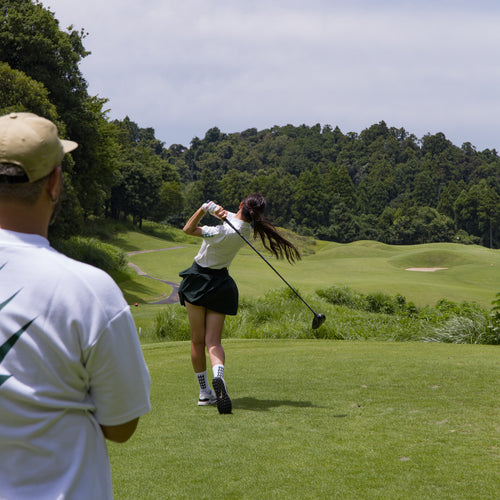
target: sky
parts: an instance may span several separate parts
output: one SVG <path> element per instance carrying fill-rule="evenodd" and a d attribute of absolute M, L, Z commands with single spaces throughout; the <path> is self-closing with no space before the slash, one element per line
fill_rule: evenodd
<path fill-rule="evenodd" d="M 54 13 L 63 31 L 70 25 L 88 33 L 83 43 L 91 53 L 79 64 L 90 94 L 108 99 L 108 118 L 121 120 L 126 116 L 143 128 L 154 127 L 156 137 L 168 147 L 172 144 L 189 145 L 194 137 L 203 138 L 210 128 L 217 127 L 224 133 L 240 132 L 250 128 L 265 129 L 277 125 L 338 126 L 343 133 L 357 133 L 383 120 L 390 127 L 403 128 L 420 139 L 427 134 L 442 133 L 457 146 L 469 141 L 477 150 L 500 149 L 500 5 L 497 0 L 106 0 L 41 0 Z"/>

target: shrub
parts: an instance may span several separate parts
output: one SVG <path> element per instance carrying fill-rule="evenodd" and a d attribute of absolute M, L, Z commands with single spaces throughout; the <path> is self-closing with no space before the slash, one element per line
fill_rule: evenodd
<path fill-rule="evenodd" d="M 364 309 L 365 298 L 360 294 L 346 287 L 331 286 L 329 288 L 317 290 L 316 294 L 331 304 L 349 307 L 353 309 Z"/>
<path fill-rule="evenodd" d="M 101 269 L 116 278 L 117 275 L 126 271 L 127 267 L 127 260 L 125 252 L 115 246 L 102 242 L 95 238 L 88 238 L 76 236 L 63 240 L 56 240 L 51 243 L 57 250 L 71 258 L 92 265 Z"/>
<path fill-rule="evenodd" d="M 435 306 L 427 306 L 421 310 L 420 317 L 434 324 L 441 323 L 455 317 L 462 317 L 471 319 L 475 318 L 478 314 L 484 315 L 484 309 L 479 305 L 465 301 L 459 304 L 444 298 L 438 301 Z"/>
<path fill-rule="evenodd" d="M 490 323 L 488 327 L 494 344 L 500 344 L 500 293 L 498 293 L 495 300 L 492 303 L 493 307 L 490 316 Z"/>
<path fill-rule="evenodd" d="M 356 292 L 345 286 L 341 287 L 333 286 L 325 289 L 317 290 L 316 294 L 331 304 L 341 306 L 345 306 L 353 309 L 362 310 L 370 312 L 390 314 L 402 313 L 411 315 L 416 314 L 418 310 L 413 302 L 407 302 L 405 297 L 401 294 L 397 294 L 393 297 L 381 292 L 376 292 L 365 295 Z"/>
<path fill-rule="evenodd" d="M 370 312 L 390 314 L 394 314 L 396 309 L 396 305 L 394 299 L 388 295 L 381 292 L 376 292 L 371 294 L 366 295 L 366 303 L 367 305 L 366 310 Z"/>

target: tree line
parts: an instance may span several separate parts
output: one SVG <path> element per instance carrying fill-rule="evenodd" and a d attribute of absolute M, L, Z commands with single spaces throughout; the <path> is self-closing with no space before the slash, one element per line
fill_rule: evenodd
<path fill-rule="evenodd" d="M 228 135 L 213 126 L 202 139 L 194 137 L 188 146 L 174 144 L 167 148 L 151 128 L 142 128 L 127 117 L 122 120 L 109 120 L 106 99 L 89 95 L 88 86 L 79 69 L 79 62 L 89 54 L 84 48 L 85 30 L 61 29 L 55 15 L 36 0 L 0 0 L 0 112 L 31 111 L 56 121 L 62 134 L 78 142 L 80 146 L 64 163 L 66 193 L 61 213 L 50 234 L 64 237 L 82 232 L 86 220 L 97 217 L 131 218 L 139 227 L 144 219 L 166 222 L 178 226 L 205 200 L 212 199 L 230 209 L 236 209 L 246 194 L 259 190 L 268 200 L 268 216 L 277 224 L 302 234 L 344 243 L 360 239 L 371 239 L 393 244 L 412 244 L 441 241 L 456 241 L 500 248 L 500 159 L 496 150 L 477 151 L 470 142 L 458 147 L 440 133 L 419 138 L 403 129 L 391 127 L 382 121 L 358 133 L 342 131 L 329 125 L 276 126 L 262 131 L 252 128 Z"/>

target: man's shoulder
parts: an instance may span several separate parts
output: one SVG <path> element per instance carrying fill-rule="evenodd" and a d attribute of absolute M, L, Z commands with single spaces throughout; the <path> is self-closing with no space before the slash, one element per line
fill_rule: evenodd
<path fill-rule="evenodd" d="M 126 302 L 120 289 L 111 276 L 104 271 L 92 265 L 73 259 L 59 253 L 52 256 L 58 260 L 60 270 L 58 291 L 64 294 L 70 302 L 77 300 L 84 308 L 91 305 L 100 304 L 100 310 L 108 316 L 113 316 L 126 307 Z M 86 301 L 87 305 L 83 305 Z"/>
<path fill-rule="evenodd" d="M 95 266 L 75 259 L 67 256 L 51 248 L 52 257 L 59 270 L 59 272 L 68 279 L 88 283 L 91 288 L 98 288 L 102 287 L 107 288 L 118 288 L 115 282 L 109 274 L 103 270 Z"/>

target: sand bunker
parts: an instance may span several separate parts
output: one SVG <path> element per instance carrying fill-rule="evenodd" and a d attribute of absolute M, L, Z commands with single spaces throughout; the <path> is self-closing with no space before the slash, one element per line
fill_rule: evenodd
<path fill-rule="evenodd" d="M 434 271 L 449 269 L 445 267 L 444 267 L 424 268 L 426 267 L 418 267 L 414 268 L 408 268 L 405 270 L 410 271 L 431 272 L 436 272 Z"/>

